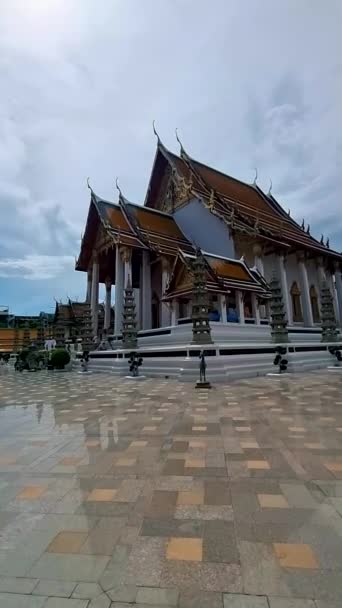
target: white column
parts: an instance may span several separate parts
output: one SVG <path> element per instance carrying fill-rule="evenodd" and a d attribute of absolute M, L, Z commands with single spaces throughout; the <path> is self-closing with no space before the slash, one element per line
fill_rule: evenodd
<path fill-rule="evenodd" d="M 131 283 L 132 284 L 133 284 L 132 273 L 132 251 L 130 248 L 126 247 L 122 250 L 123 255 L 124 267 L 124 289 L 126 286 L 128 281 L 128 277 L 130 277 Z"/>
<path fill-rule="evenodd" d="M 177 325 L 177 321 L 179 317 L 179 303 L 177 299 L 173 299 L 172 301 L 171 310 L 171 325 L 173 326 Z"/>
<path fill-rule="evenodd" d="M 336 289 L 337 301 L 339 316 L 339 321 L 341 325 L 342 323 L 342 283 L 341 270 L 338 264 L 335 267 L 335 283 Z"/>
<path fill-rule="evenodd" d="M 110 328 L 111 316 L 111 279 L 107 277 L 105 284 L 106 289 L 105 306 L 104 328 L 107 332 Z"/>
<path fill-rule="evenodd" d="M 93 263 L 92 276 L 91 302 L 91 309 L 92 323 L 93 337 L 97 338 L 98 332 L 98 307 L 99 285 L 99 265 L 98 258 L 94 257 Z"/>
<path fill-rule="evenodd" d="M 239 321 L 241 325 L 245 323 L 245 319 L 244 306 L 243 294 L 240 290 L 236 290 L 236 297 L 237 313 L 239 317 Z"/>
<path fill-rule="evenodd" d="M 123 301 L 124 297 L 124 264 L 121 256 L 120 249 L 116 245 L 115 275 L 115 335 L 121 334 L 122 328 Z"/>
<path fill-rule="evenodd" d="M 279 272 L 279 278 L 283 296 L 284 304 L 286 315 L 288 321 L 288 325 L 292 325 L 293 321 L 292 320 L 292 312 L 290 304 L 290 297 L 288 287 L 286 269 L 286 264 L 284 255 L 277 256 Z"/>
<path fill-rule="evenodd" d="M 332 296 L 335 315 L 336 320 L 339 322 L 339 310 L 337 298 L 337 292 L 335 288 L 334 277 L 334 273 L 333 275 L 330 271 L 326 273 L 326 280 L 327 282 Z"/>
<path fill-rule="evenodd" d="M 303 311 L 303 315 L 304 325 L 308 327 L 312 327 L 314 323 L 313 324 L 313 319 L 311 303 L 310 296 L 310 291 L 307 273 L 305 262 L 305 258 L 303 254 L 298 254 L 298 265 L 300 273 L 301 294 L 301 298 Z"/>
<path fill-rule="evenodd" d="M 263 253 L 262 246 L 258 244 L 253 245 L 254 261 L 254 265 L 262 276 L 264 276 L 264 267 L 262 255 Z"/>
<path fill-rule="evenodd" d="M 90 267 L 87 272 L 87 284 L 86 299 L 86 303 L 90 304 L 91 298 L 92 280 L 92 270 Z"/>
<path fill-rule="evenodd" d="M 227 324 L 227 307 L 226 298 L 225 294 L 219 294 L 218 297 L 219 310 L 220 314 L 220 318 L 222 323 Z"/>
<path fill-rule="evenodd" d="M 320 258 L 317 263 L 317 270 L 318 276 L 319 284 L 320 288 L 322 283 L 325 279 L 325 269 L 323 263 L 323 262 Z"/>
<path fill-rule="evenodd" d="M 163 257 L 162 262 L 162 285 L 161 292 L 163 297 L 167 287 L 169 279 L 169 263 L 167 259 Z M 170 325 L 171 320 L 170 309 L 168 303 L 161 301 L 161 327 L 165 327 Z"/>
<path fill-rule="evenodd" d="M 152 326 L 152 301 L 151 278 L 150 253 L 147 251 L 143 251 L 142 260 L 142 266 L 141 283 L 140 288 L 142 296 L 142 329 L 150 329 Z"/>
<path fill-rule="evenodd" d="M 254 293 L 251 294 L 252 308 L 252 313 L 255 320 L 256 325 L 260 325 L 260 313 L 258 299 L 256 294 Z"/>

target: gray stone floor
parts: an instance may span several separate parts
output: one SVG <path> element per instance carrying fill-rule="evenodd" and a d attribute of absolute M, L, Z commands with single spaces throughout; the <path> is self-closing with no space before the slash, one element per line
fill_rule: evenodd
<path fill-rule="evenodd" d="M 0 608 L 144 608 L 342 608 L 342 374 L 328 372 L 247 380 L 201 392 L 188 385 L 165 380 L 128 381 L 106 375 L 67 373 L 4 373 L 0 378 Z"/>

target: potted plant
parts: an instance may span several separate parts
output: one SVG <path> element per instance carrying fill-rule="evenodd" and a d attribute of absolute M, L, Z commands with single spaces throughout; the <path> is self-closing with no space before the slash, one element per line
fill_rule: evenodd
<path fill-rule="evenodd" d="M 50 362 L 52 366 L 53 369 L 62 370 L 64 369 L 66 365 L 70 362 L 70 356 L 67 350 L 63 348 L 59 348 L 52 351 Z"/>

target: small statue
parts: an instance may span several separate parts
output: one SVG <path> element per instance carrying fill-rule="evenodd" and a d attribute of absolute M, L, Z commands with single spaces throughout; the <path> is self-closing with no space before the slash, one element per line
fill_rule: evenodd
<path fill-rule="evenodd" d="M 134 351 L 130 353 L 128 361 L 130 367 L 129 368 L 130 373 L 131 371 L 132 377 L 138 377 L 139 375 L 139 368 L 142 364 L 143 360 L 141 356 L 140 356 L 135 352 Z"/>
<path fill-rule="evenodd" d="M 195 388 L 207 388 L 205 389 L 211 388 L 211 384 L 207 381 L 206 376 L 206 370 L 207 366 L 205 358 L 204 350 L 203 349 L 200 353 L 199 357 L 200 361 L 200 368 L 199 366 L 200 374 L 200 379 L 196 384 Z"/>
<path fill-rule="evenodd" d="M 200 382 L 206 382 L 206 369 L 207 365 L 205 359 L 204 351 L 201 351 L 199 358 L 200 358 Z"/>
<path fill-rule="evenodd" d="M 83 373 L 87 373 L 88 371 L 89 356 L 89 352 L 88 351 L 84 351 L 83 356 L 81 359 L 80 364 L 81 362 L 81 370 Z"/>

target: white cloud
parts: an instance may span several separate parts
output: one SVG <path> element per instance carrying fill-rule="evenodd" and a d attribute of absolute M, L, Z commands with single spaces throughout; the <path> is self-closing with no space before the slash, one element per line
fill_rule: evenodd
<path fill-rule="evenodd" d="M 57 277 L 67 271 L 70 271 L 75 266 L 75 260 L 70 256 L 51 256 L 29 255 L 19 259 L 0 259 L 0 277 L 7 278 L 21 277 L 23 279 L 36 280 L 51 279 Z"/>
<path fill-rule="evenodd" d="M 105 0 L 96 4 L 90 0 L 37 0 L 5 0 L 1 5 L 0 34 L 0 257 L 25 260 L 27 256 L 78 256 L 79 236 L 84 227 L 89 199 L 86 183 L 87 175 L 98 193 L 110 199 L 115 197 L 114 179 L 119 175 L 121 187 L 131 200 L 142 203 L 156 147 L 151 125 L 154 118 L 165 144 L 175 149 L 174 127 L 178 127 L 186 149 L 196 158 L 247 181 L 252 181 L 257 165 L 260 185 L 267 190 L 272 177 L 274 194 L 299 220 L 304 215 L 316 233 L 330 233 L 332 246 L 342 247 L 341 187 L 342 129 L 340 114 L 342 103 L 342 46 L 340 34 L 342 3 L 338 0 L 295 0 L 252 2 L 237 0 L 163 0 Z M 73 271 L 70 266 L 64 281 L 69 281 Z"/>

